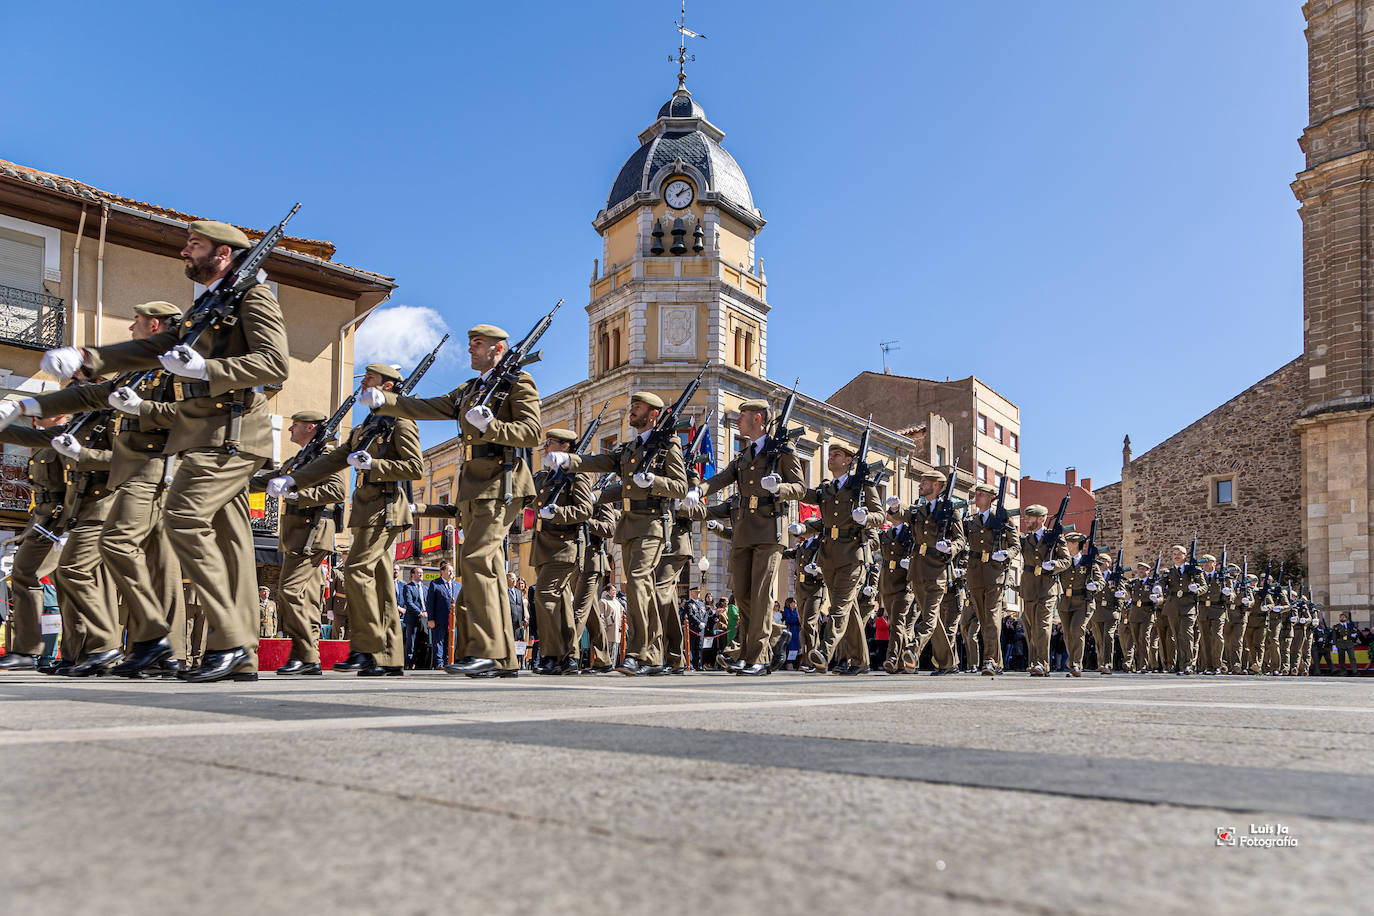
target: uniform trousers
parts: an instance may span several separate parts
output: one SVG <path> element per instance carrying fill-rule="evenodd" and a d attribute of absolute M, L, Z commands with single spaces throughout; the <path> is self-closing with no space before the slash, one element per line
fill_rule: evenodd
<path fill-rule="evenodd" d="M 185 610 L 181 581 L 182 571 L 170 544 L 163 520 L 166 487 L 161 480 L 132 479 L 122 484 L 110 498 L 110 506 L 100 537 L 100 556 L 126 610 L 130 639 L 134 642 L 148 642 L 168 637 L 177 659 L 185 656 L 184 620 Z"/>
<path fill-rule="evenodd" d="M 822 570 L 826 590 L 831 599 L 829 619 L 832 635 L 828 643 L 822 650 L 829 658 L 833 657 L 857 667 L 864 668 L 868 667 L 868 652 L 858 605 L 858 594 L 867 568 L 858 556 L 831 557 L 822 549 Z"/>
<path fill-rule="evenodd" d="M 1097 607 L 1088 621 L 1097 652 L 1099 669 L 1111 670 L 1114 666 L 1115 641 L 1120 619 L 1120 613 Z"/>
<path fill-rule="evenodd" d="M 1181 604 L 1171 607 L 1167 606 L 1160 618 L 1162 625 L 1160 634 L 1162 667 L 1166 670 L 1173 669 L 1180 671 L 1195 667 L 1194 644 L 1196 621 L 1196 606 Z"/>
<path fill-rule="evenodd" d="M 976 665 L 980 656 L 983 663 L 992 662 L 995 671 L 1002 671 L 1003 659 L 1000 642 L 1005 605 L 1005 591 L 1000 580 L 988 585 L 971 585 L 968 589 L 969 604 L 977 618 L 977 628 L 971 631 L 981 637 L 981 654 L 975 646 L 970 648 L 969 630 L 965 630 L 965 642 L 971 666 Z"/>
<path fill-rule="evenodd" d="M 559 660 L 572 656 L 576 653 L 574 600 L 575 596 L 575 575 L 580 567 L 576 562 L 550 562 L 541 563 L 536 571 L 535 590 L 535 606 L 541 657 Z"/>
<path fill-rule="evenodd" d="M 1248 613 L 1245 625 L 1244 642 L 1242 664 L 1245 670 L 1257 673 L 1262 670 L 1268 641 L 1267 615 L 1263 610 Z"/>
<path fill-rule="evenodd" d="M 928 580 L 910 578 L 912 598 L 909 635 L 904 634 L 902 653 L 899 659 L 899 670 L 913 673 L 918 670 L 921 654 L 940 624 L 940 615 L 947 589 L 944 577 Z"/>
<path fill-rule="evenodd" d="M 958 630 L 963 639 L 965 650 L 964 667 L 970 670 L 976 670 L 981 666 L 982 652 L 980 644 L 981 622 L 972 601 L 968 599 L 969 590 L 966 589 L 964 605 L 958 620 Z"/>
<path fill-rule="evenodd" d="M 826 605 L 824 585 L 822 581 L 809 583 L 798 581 L 796 592 L 800 634 L 799 665 L 811 666 L 815 660 L 810 657 L 814 651 L 824 655 L 824 649 L 821 639 L 821 617 Z"/>
<path fill-rule="evenodd" d="M 394 581 L 391 576 L 396 544 L 406 528 L 382 525 L 351 528 L 352 541 L 344 569 L 345 587 L 350 609 L 350 651 L 372 655 L 376 665 L 386 667 L 403 667 L 405 663 L 403 630 L 397 607 Z"/>
<path fill-rule="evenodd" d="M 914 638 L 914 625 L 912 591 L 907 581 L 903 579 L 900 587 L 887 589 L 882 592 L 882 603 L 887 612 L 889 621 L 889 643 L 884 668 L 890 671 L 894 671 L 900 668 L 902 656 Z M 805 629 L 803 629 L 803 643 L 805 643 Z"/>
<path fill-rule="evenodd" d="M 771 658 L 773 635 L 772 607 L 774 600 L 777 571 L 784 548 L 778 543 L 750 545 L 732 545 L 730 580 L 739 611 L 739 624 L 737 635 L 740 644 L 737 658 L 745 665 L 768 664 Z"/>
<path fill-rule="evenodd" d="M 594 566 L 584 563 L 574 578 L 575 590 L 574 603 L 573 646 L 579 646 L 583 628 L 587 630 L 593 665 L 612 662 L 610 655 L 610 640 L 603 624 L 599 610 L 599 598 L 603 583 L 603 574 Z"/>
<path fill-rule="evenodd" d="M 54 580 L 59 592 L 65 633 L 70 616 L 78 619 L 82 640 L 79 647 L 73 646 L 74 654 L 66 657 L 73 661 L 121 647 L 121 631 L 119 626 L 117 596 L 111 579 L 100 562 L 100 537 L 102 520 L 82 521 L 78 520 L 67 529 L 67 541 L 61 552 Z"/>
<path fill-rule="evenodd" d="M 1240 670 L 1246 625 L 1248 616 L 1243 606 L 1238 605 L 1227 612 L 1223 633 L 1222 666 L 1224 670 L 1235 672 Z"/>
<path fill-rule="evenodd" d="M 1222 655 L 1224 630 L 1226 623 L 1226 610 L 1216 610 L 1204 607 L 1198 622 L 1200 631 L 1198 665 L 1199 670 L 1219 670 L 1223 668 Z"/>
<path fill-rule="evenodd" d="M 687 661 L 681 617 L 678 608 L 678 585 L 683 571 L 692 559 L 692 555 L 673 554 L 662 557 L 657 568 L 655 586 L 659 624 L 660 643 L 656 648 L 657 657 L 672 668 L 685 668 Z"/>
<path fill-rule="evenodd" d="M 963 611 L 963 588 L 955 587 L 947 589 L 941 600 L 939 615 L 939 624 L 933 636 L 932 653 L 932 662 L 937 671 L 958 668 L 957 643 L 957 636 L 959 620 Z"/>
<path fill-rule="evenodd" d="M 16 654 L 37 655 L 43 653 L 44 643 L 41 631 L 41 621 L 43 602 L 43 587 L 40 579 L 56 570 L 60 555 L 53 542 L 31 530 L 24 534 L 14 555 L 11 574 L 11 596 L 13 608 L 13 643 L 8 650 Z M 71 658 L 64 653 L 64 659 Z"/>
<path fill-rule="evenodd" d="M 278 605 L 282 630 L 292 642 L 291 659 L 310 664 L 319 664 L 320 623 L 323 603 L 324 565 L 329 551 L 319 550 L 306 552 L 284 551 L 278 586 Z"/>
<path fill-rule="evenodd" d="M 1071 668 L 1082 668 L 1088 619 L 1094 606 L 1085 599 L 1073 597 L 1063 597 L 1059 603 L 1058 615 L 1068 655 L 1068 663 Z"/>
<path fill-rule="evenodd" d="M 463 614 L 458 626 L 458 642 L 463 648 L 459 657 L 491 658 L 502 671 L 518 668 L 505 574 L 504 540 L 510 519 L 523 509 L 523 503 L 513 503 L 508 507 L 500 498 L 459 501 L 460 521 L 464 538 L 458 549 L 458 564 L 462 581 Z M 356 621 L 350 621 L 350 627 L 357 626 Z"/>
<path fill-rule="evenodd" d="M 1039 664 L 1044 671 L 1050 670 L 1049 646 L 1054 616 L 1061 597 L 1054 590 L 1045 593 L 1028 596 L 1023 591 L 1023 628 L 1027 642 L 1027 664 L 1028 670 Z"/>

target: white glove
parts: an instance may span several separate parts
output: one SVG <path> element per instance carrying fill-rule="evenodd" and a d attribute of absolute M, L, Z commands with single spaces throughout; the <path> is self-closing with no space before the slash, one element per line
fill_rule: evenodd
<path fill-rule="evenodd" d="M 1244 597 L 1241 601 L 1242 606 L 1249 608 L 1253 603 L 1253 599 L 1249 597 Z"/>
<path fill-rule="evenodd" d="M 706 572 L 710 567 L 709 557 L 703 556 L 699 558 L 697 565 L 700 572 Z"/>
<path fill-rule="evenodd" d="M 75 437 L 68 433 L 64 433 L 55 437 L 51 440 L 51 447 L 60 454 L 68 458 L 75 459 L 79 457 L 82 447 Z"/>
<path fill-rule="evenodd" d="M 58 537 L 56 545 L 59 549 L 64 548 L 69 536 L 66 533 Z"/>
<path fill-rule="evenodd" d="M 812 577 L 821 575 L 821 570 L 815 563 L 808 563 L 803 567 L 803 571 Z"/>
<path fill-rule="evenodd" d="M 565 469 L 569 467 L 570 463 L 570 454 L 566 452 L 550 452 L 544 456 L 541 463 L 543 468 L 551 471 Z"/>
<path fill-rule="evenodd" d="M 1151 594 L 1153 596 L 1162 596 L 1163 592 L 1162 587 L 1157 585 L 1153 587 Z"/>
<path fill-rule="evenodd" d="M 1228 597 L 1234 595 L 1234 590 L 1228 586 L 1221 589 L 1221 594 Z"/>
<path fill-rule="evenodd" d="M 855 523 L 861 525 L 866 524 L 868 517 L 868 513 L 867 509 L 863 507 L 855 508 L 851 513 L 851 516 Z"/>
<path fill-rule="evenodd" d="M 60 380 L 70 379 L 85 364 L 81 349 L 74 347 L 62 347 L 45 352 L 40 361 L 40 369 L 45 372 Z"/>
<path fill-rule="evenodd" d="M 689 489 L 681 501 L 681 505 L 685 508 L 690 509 L 697 509 L 701 504 L 701 496 L 699 488 L 694 487 Z"/>
<path fill-rule="evenodd" d="M 370 387 L 362 390 L 358 397 L 357 402 L 368 409 L 375 409 L 381 407 L 385 402 L 385 394 L 380 388 Z"/>
<path fill-rule="evenodd" d="M 945 554 L 949 554 L 952 553 L 952 544 L 947 540 L 942 539 L 935 543 L 935 549 Z"/>
<path fill-rule="evenodd" d="M 1088 582 L 1085 589 L 1091 592 L 1096 592 L 1099 588 L 1098 583 L 1094 582 Z"/>
<path fill-rule="evenodd" d="M 542 506 L 539 511 L 539 517 L 546 520 L 553 518 L 555 513 L 555 507 L 551 506 Z"/>
<path fill-rule="evenodd" d="M 112 391 L 107 398 L 107 403 L 121 412 L 136 416 L 139 414 L 141 405 L 144 399 L 130 387 L 122 386 Z"/>
<path fill-rule="evenodd" d="M 1196 583 L 1190 583 L 1188 586 L 1188 591 L 1195 594 L 1200 591 L 1200 586 Z"/>
<path fill-rule="evenodd" d="M 649 489 L 654 481 L 655 475 L 649 472 L 640 472 L 632 475 L 632 482 L 640 488 Z"/>
<path fill-rule="evenodd" d="M 1300 622 L 1300 618 L 1295 615 L 1290 617 L 1290 622 L 1295 623 L 1296 623 Z"/>
<path fill-rule="evenodd" d="M 1055 565 L 1054 561 L 1044 561 L 1042 564 L 1042 569 L 1046 571 L 1053 571 Z"/>
<path fill-rule="evenodd" d="M 998 562 L 1002 562 L 1008 560 L 1008 553 L 1004 550 L 999 550 L 991 553 L 991 559 Z"/>
<path fill-rule="evenodd" d="M 1127 592 L 1123 590 L 1118 590 L 1113 593 L 1114 597 L 1120 600 L 1123 600 L 1127 598 Z"/>
<path fill-rule="evenodd" d="M 14 422 L 21 414 L 21 406 L 17 401 L 11 400 L 0 401 L 0 429 L 6 428 Z"/>
<path fill-rule="evenodd" d="M 895 513 L 901 510 L 901 500 L 896 496 L 890 496 L 886 499 L 885 504 L 887 511 Z"/>
<path fill-rule="evenodd" d="M 899 565 L 903 570 L 909 569 L 910 565 L 910 557 L 904 557 L 899 561 Z"/>
<path fill-rule="evenodd" d="M 721 523 L 715 519 L 709 519 L 706 523 L 707 529 L 713 531 L 717 530 L 721 527 Z"/>
<path fill-rule="evenodd" d="M 283 495 L 294 486 L 294 479 L 288 475 L 271 478 L 267 483 L 266 491 L 268 496 L 278 497 Z"/>
<path fill-rule="evenodd" d="M 494 417 L 489 408 L 482 406 L 470 408 L 465 414 L 464 417 L 467 422 L 483 432 L 487 430 L 491 423 Z"/>
<path fill-rule="evenodd" d="M 953 574 L 954 578 L 959 579 L 964 578 L 966 574 L 966 570 L 962 568 L 956 567 L 953 570 Z"/>
<path fill-rule="evenodd" d="M 769 474 L 761 478 L 760 485 L 764 490 L 770 493 L 776 493 L 780 487 L 782 480 L 779 474 Z"/>
<path fill-rule="evenodd" d="M 799 523 L 793 523 L 788 526 L 788 533 L 796 537 L 802 535 L 806 530 L 805 524 Z"/>
<path fill-rule="evenodd" d="M 159 357 L 159 361 L 165 370 L 175 375 L 200 380 L 208 380 L 208 371 L 205 359 L 198 353 L 184 344 L 179 344 Z"/>
<path fill-rule="evenodd" d="M 418 513 L 418 505 L 412 502 L 408 504 L 408 508 L 411 514 L 413 515 Z"/>
<path fill-rule="evenodd" d="M 1162 595 L 1157 593 L 1152 593 L 1150 597 L 1151 602 L 1157 605 L 1162 604 L 1164 599 Z"/>
<path fill-rule="evenodd" d="M 354 468 L 358 470 L 367 471 L 372 467 L 373 459 L 371 455 L 365 451 L 356 451 L 347 455 L 347 463 Z"/>
<path fill-rule="evenodd" d="M 865 597 L 872 597 L 876 591 L 873 586 L 869 585 L 865 585 L 861 590 L 861 594 Z"/>

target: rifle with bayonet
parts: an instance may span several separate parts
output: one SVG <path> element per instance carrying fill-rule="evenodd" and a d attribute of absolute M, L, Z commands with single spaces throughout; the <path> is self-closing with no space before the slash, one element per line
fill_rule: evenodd
<path fill-rule="evenodd" d="M 477 382 L 477 395 L 472 407 L 487 407 L 494 415 L 510 392 L 524 367 L 542 360 L 542 351 L 532 351 L 534 346 L 551 325 L 554 315 L 565 301 L 560 298 L 552 309 L 538 321 L 526 336 L 513 347 L 507 350 L 485 378 L 479 378 Z"/>
<path fill-rule="evenodd" d="M 793 388 L 785 400 L 775 420 L 773 428 L 769 433 L 765 445 L 765 450 L 770 457 L 769 474 L 776 474 L 781 456 L 794 439 L 802 435 L 804 428 L 789 428 L 790 420 L 794 407 L 799 381 L 798 376 Z"/>
<path fill-rule="evenodd" d="M 1096 534 L 1098 522 L 1097 514 L 1095 510 L 1086 543 L 1086 550 L 1083 563 L 1086 567 L 1088 577 L 1090 580 L 1093 572 L 1095 562 L 1099 552 L 1096 543 Z"/>
<path fill-rule="evenodd" d="M 668 407 L 660 410 L 654 426 L 645 441 L 645 447 L 632 472 L 632 476 L 642 473 L 649 469 L 663 451 L 676 441 L 676 428 L 690 401 L 698 389 L 706 371 L 710 365 L 709 360 L 701 369 L 697 376 L 687 385 L 674 403 Z"/>
<path fill-rule="evenodd" d="M 554 472 L 547 497 L 541 507 L 551 507 L 556 505 L 558 500 L 571 482 L 573 474 L 561 466 Z M 594 419 L 587 427 L 572 450 L 573 454 L 584 455 L 593 444 L 604 414 L 609 404 L 608 400 Z"/>
<path fill-rule="evenodd" d="M 384 416 L 374 411 L 369 414 L 359 431 L 359 437 L 353 451 L 366 451 L 377 438 L 390 438 L 397 418 Z M 435 361 L 438 352 L 450 336 L 446 333 L 433 350 L 417 364 L 411 372 L 393 391 L 399 396 L 408 396 Z"/>

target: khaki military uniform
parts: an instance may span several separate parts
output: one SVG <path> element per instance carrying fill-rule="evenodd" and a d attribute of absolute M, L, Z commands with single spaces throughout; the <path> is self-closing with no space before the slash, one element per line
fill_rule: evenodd
<path fill-rule="evenodd" d="M 352 540 L 344 570 L 350 612 L 350 650 L 372 656 L 378 667 L 404 667 L 404 642 L 392 575 L 396 543 L 412 525 L 410 499 L 402 482 L 417 480 L 423 475 L 423 460 L 417 426 L 410 420 L 397 418 L 389 435 L 376 436 L 366 451 L 374 457 L 370 469 L 357 471 L 349 518 Z M 318 485 L 348 469 L 347 456 L 359 449 L 366 424 L 353 429 L 345 442 L 292 473 L 298 488 Z"/>
<path fill-rule="evenodd" d="M 882 602 L 889 620 L 889 645 L 884 667 L 890 674 L 902 671 L 901 659 L 914 641 L 913 593 L 908 570 L 902 563 L 913 552 L 911 526 L 904 521 L 880 531 L 878 541 Z"/>
<path fill-rule="evenodd" d="M 1045 528 L 1037 532 L 1027 533 L 1021 537 L 1021 550 L 1023 569 L 1020 591 L 1023 609 L 1022 618 L 1028 645 L 1028 669 L 1039 664 L 1044 672 L 1049 672 L 1049 644 L 1053 621 L 1062 593 L 1060 575 L 1072 562 L 1062 539 L 1052 544 L 1048 543 L 1049 529 Z M 1053 567 L 1050 571 L 1043 568 L 1044 562 L 1053 562 Z"/>
<path fill-rule="evenodd" d="M 199 337 L 194 349 L 206 358 L 207 381 L 176 379 L 172 384 L 177 402 L 164 452 L 181 456 L 167 492 L 164 513 L 169 539 L 184 572 L 195 586 L 209 625 L 207 648 L 213 651 L 246 648 L 251 660 L 237 669 L 241 672 L 256 672 L 256 566 L 248 504 L 248 480 L 272 455 L 273 436 L 268 399 L 260 387 L 284 383 L 289 367 L 286 333 L 280 307 L 267 284 L 256 284 L 241 297 L 235 322 L 212 327 Z M 179 343 L 181 325 L 152 337 L 85 349 L 95 375 L 161 367 L 157 357 Z M 145 399 L 140 415 L 153 414 L 165 406 Z"/>
<path fill-rule="evenodd" d="M 1267 674 L 1284 674 L 1289 643 L 1291 639 L 1291 612 L 1287 595 L 1280 589 L 1275 589 L 1278 593 L 1273 596 L 1273 600 L 1268 609 L 1268 621 L 1264 668 Z"/>
<path fill-rule="evenodd" d="M 681 499 L 687 492 L 686 472 L 680 446 L 674 437 L 646 469 L 655 476 L 649 488 L 642 488 L 631 479 L 645 449 L 646 431 L 627 442 L 616 445 L 611 452 L 588 456 L 571 455 L 569 469 L 583 473 L 615 472 L 621 476 L 621 516 L 615 537 L 622 545 L 622 574 L 626 589 L 628 630 L 625 655 L 644 665 L 656 666 L 664 662 L 656 653 L 653 638 L 659 620 L 655 576 L 671 528 L 672 500 Z"/>
<path fill-rule="evenodd" d="M 600 594 L 610 579 L 613 567 L 610 545 L 619 522 L 620 510 L 618 502 L 602 502 L 599 498 L 586 524 L 587 542 L 584 550 L 582 564 L 576 582 L 574 605 L 573 646 L 579 645 L 583 628 L 588 632 L 592 665 L 613 663 L 617 660 L 611 658 L 611 647 L 619 635 L 608 632 L 603 625 L 599 605 Z"/>
<path fill-rule="evenodd" d="M 668 542 L 656 572 L 655 581 L 659 620 L 658 637 L 661 642 L 655 654 L 674 670 L 682 670 L 687 666 L 687 641 L 684 637 L 681 617 L 678 610 L 678 588 L 683 572 L 694 559 L 692 536 L 692 523 L 706 519 L 707 509 L 699 503 L 695 508 L 679 505 L 675 508 Z"/>
<path fill-rule="evenodd" d="M 1124 607 L 1127 599 L 1117 597 L 1118 590 L 1128 595 L 1125 591 L 1124 582 L 1113 584 L 1104 573 L 1102 582 L 1095 596 L 1094 606 L 1089 619 L 1089 629 L 1092 634 L 1098 657 L 1098 671 L 1111 672 L 1114 667 L 1115 645 Z"/>
<path fill-rule="evenodd" d="M 574 657 L 578 654 L 575 607 L 576 577 L 582 566 L 586 540 L 584 524 L 592 515 L 593 503 L 590 483 L 584 475 L 568 474 L 568 481 L 553 506 L 553 517 L 547 520 L 537 514 L 531 545 L 530 562 L 536 569 L 534 610 L 539 635 L 541 659 L 561 660 Z M 537 507 L 546 505 L 558 475 L 541 470 L 534 477 Z"/>
<path fill-rule="evenodd" d="M 1149 578 L 1132 578 L 1126 585 L 1127 597 L 1126 624 L 1130 634 L 1130 654 L 1124 659 L 1127 672 L 1138 673 L 1151 668 L 1150 649 L 1153 632 L 1154 605 L 1151 599 L 1151 586 Z"/>
<path fill-rule="evenodd" d="M 12 642 L 6 649 L 11 653 L 34 656 L 42 654 L 44 646 L 41 629 L 43 590 L 41 579 L 56 570 L 59 553 L 52 541 L 36 532 L 33 525 L 41 525 L 51 532 L 61 512 L 67 487 L 62 457 L 48 445 L 55 431 L 44 431 L 12 426 L 0 431 L 0 442 L 31 447 L 34 451 L 27 463 L 27 474 L 32 496 L 30 522 L 22 534 L 12 561 L 10 594 L 12 605 Z"/>
<path fill-rule="evenodd" d="M 942 533 L 940 523 L 932 518 L 933 501 L 906 509 L 902 515 L 911 532 L 911 553 L 908 558 L 908 578 L 912 591 L 912 612 L 914 627 L 910 639 L 904 634 L 902 654 L 899 659 L 900 670 L 916 672 L 924 646 L 938 630 L 942 634 L 933 649 L 936 669 L 957 667 L 952 631 L 957 625 L 959 606 L 942 615 L 944 600 L 953 583 L 954 558 L 966 548 L 962 521 L 956 517 L 949 520 L 948 529 Z M 934 546 L 943 538 L 949 541 L 950 551 L 946 554 Z"/>
<path fill-rule="evenodd" d="M 276 603 L 270 599 L 259 599 L 259 638 L 275 638 L 279 630 L 279 619 Z"/>
<path fill-rule="evenodd" d="M 505 577 L 505 539 L 507 531 L 535 496 L 533 478 L 522 450 L 533 448 L 542 440 L 538 389 L 529 373 L 520 372 L 485 432 L 468 422 L 466 414 L 479 398 L 477 377 L 445 395 L 428 398 L 399 397 L 389 391 L 379 413 L 419 420 L 457 419 L 464 455 L 455 502 L 463 535 L 457 560 L 463 587 L 463 657 L 492 659 L 502 671 L 518 668 Z"/>
<path fill-rule="evenodd" d="M 799 668 L 817 669 L 813 654 L 822 655 L 824 651 L 821 639 L 821 619 L 826 609 L 826 594 L 824 577 L 820 574 L 810 574 L 805 567 L 813 563 L 819 568 L 819 551 L 822 542 L 819 535 L 813 535 L 799 544 L 784 551 L 783 558 L 794 560 L 797 570 L 795 589 L 800 633 Z"/>
<path fill-rule="evenodd" d="M 858 601 L 859 593 L 868 570 L 871 548 L 866 529 L 879 529 L 883 521 L 883 511 L 874 485 L 866 484 L 861 494 L 850 484 L 850 475 L 846 474 L 840 481 L 826 481 L 805 493 L 799 501 L 820 507 L 821 543 L 819 557 L 822 574 L 830 602 L 830 623 L 834 630 L 837 657 L 856 671 L 868 670 L 868 651 Z M 852 511 L 861 507 L 867 510 L 867 520 L 861 527 L 853 520 Z M 811 661 L 818 667 L 824 667 L 823 650 L 812 656 Z"/>
<path fill-rule="evenodd" d="M 734 484 L 737 496 L 731 516 L 732 540 L 730 563 L 730 586 L 739 609 L 740 660 L 744 665 L 769 664 L 774 634 L 772 611 L 778 567 L 784 548 L 783 537 L 790 513 L 790 502 L 799 498 L 806 492 L 799 461 L 790 446 L 772 450 L 766 444 L 761 451 L 756 441 L 746 446 L 719 472 L 700 486 L 703 497 Z M 770 494 L 759 482 L 770 473 L 782 478 L 778 490 Z"/>
<path fill-rule="evenodd" d="M 1223 634 L 1234 595 L 1226 596 L 1222 590 L 1230 587 L 1222 574 L 1218 572 L 1211 575 L 1203 574 L 1206 581 L 1204 591 L 1199 593 L 1197 604 L 1199 636 L 1197 668 L 1202 671 L 1223 670 Z"/>
<path fill-rule="evenodd" d="M 977 633 L 981 634 L 981 653 L 968 643 L 973 627 L 964 633 L 970 660 L 981 656 L 983 663 L 992 662 L 995 671 L 1001 672 L 1003 664 L 1000 640 L 1009 572 L 1020 560 L 1020 541 L 1013 528 L 999 532 L 993 528 L 993 509 L 983 512 L 975 512 L 963 521 L 969 554 L 965 577 L 970 607 L 977 620 Z M 1007 556 L 1000 560 L 994 558 L 995 553 L 1006 551 Z"/>
<path fill-rule="evenodd" d="M 967 608 L 967 592 L 963 583 L 964 567 L 957 565 L 961 560 L 957 557 L 950 566 L 951 578 L 941 602 L 938 618 L 938 625 L 933 635 L 932 648 L 932 663 L 936 670 L 949 672 L 958 670 L 957 638 L 960 622 Z"/>
<path fill-rule="evenodd" d="M 1071 557 L 1070 564 L 1059 576 L 1062 595 L 1059 601 L 1057 611 L 1069 657 L 1068 662 L 1071 671 L 1081 671 L 1084 653 L 1088 620 L 1094 609 L 1097 595 L 1105 582 L 1100 568 L 1094 563 L 1089 562 L 1086 553 L 1079 553 Z"/>
<path fill-rule="evenodd" d="M 1252 603 L 1248 611 L 1244 639 L 1244 654 L 1242 664 L 1247 673 L 1257 675 L 1263 673 L 1266 654 L 1270 636 L 1269 631 L 1273 600 L 1271 595 L 1257 586 L 1249 587 Z"/>
<path fill-rule="evenodd" d="M 339 471 L 313 486 L 295 486 L 293 499 L 283 499 L 279 520 L 278 542 L 282 557 L 278 587 L 280 628 L 292 642 L 290 659 L 309 664 L 319 664 L 320 623 L 323 612 L 324 564 L 334 551 L 339 507 L 344 500 L 347 486 L 347 473 Z"/>
<path fill-rule="evenodd" d="M 1222 671 L 1237 674 L 1242 671 L 1242 656 L 1249 615 L 1249 609 L 1244 603 L 1250 592 L 1245 583 L 1236 579 L 1227 581 L 1233 590 L 1223 630 Z"/>
<path fill-rule="evenodd" d="M 1163 668 L 1181 673 L 1193 670 L 1195 666 L 1195 630 L 1197 623 L 1197 602 L 1206 585 L 1204 574 L 1199 567 L 1185 575 L 1183 565 L 1165 569 L 1161 575 L 1164 600 L 1162 607 L 1160 636 Z M 1197 585 L 1199 590 L 1196 594 L 1190 589 L 1189 585 Z"/>

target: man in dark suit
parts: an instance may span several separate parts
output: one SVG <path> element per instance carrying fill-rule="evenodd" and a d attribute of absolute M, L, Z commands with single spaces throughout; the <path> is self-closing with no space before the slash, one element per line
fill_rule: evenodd
<path fill-rule="evenodd" d="M 401 614 L 404 634 L 404 651 L 407 665 L 412 668 L 416 667 L 415 651 L 419 630 L 425 626 L 426 611 L 423 591 L 422 570 L 418 567 L 411 567 L 409 581 L 402 582 L 399 576 L 399 566 L 396 566 L 397 574 L 395 580 L 397 606 Z"/>
<path fill-rule="evenodd" d="M 450 622 L 450 616 L 457 604 L 461 585 L 454 579 L 452 564 L 448 561 L 443 561 L 440 566 L 440 576 L 430 584 L 425 600 L 425 610 L 428 616 L 428 624 L 434 651 L 435 667 L 443 666 L 446 660 L 445 651 Z"/>

